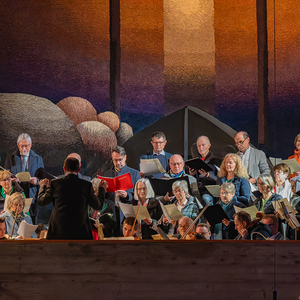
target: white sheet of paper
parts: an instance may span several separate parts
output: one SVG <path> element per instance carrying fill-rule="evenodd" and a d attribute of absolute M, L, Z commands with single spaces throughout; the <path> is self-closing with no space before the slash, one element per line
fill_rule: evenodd
<path fill-rule="evenodd" d="M 25 238 L 31 238 L 33 233 L 34 233 L 38 226 L 39 225 L 33 225 L 29 224 L 24 220 L 23 220 L 20 225 L 17 233 Z"/>
<path fill-rule="evenodd" d="M 25 201 L 25 205 L 23 211 L 25 213 L 29 212 L 29 211 L 33 198 L 26 198 Z"/>
<path fill-rule="evenodd" d="M 289 159 L 283 160 L 283 164 L 284 162 L 290 169 L 292 175 L 295 172 L 300 172 L 300 166 L 296 160 L 295 158 L 291 158 L 293 159 Z"/>
<path fill-rule="evenodd" d="M 271 161 L 272 166 L 276 166 L 275 165 L 283 163 L 283 160 L 280 158 L 269 157 L 270 163 Z"/>
<path fill-rule="evenodd" d="M 220 186 L 218 185 L 207 185 L 204 187 L 206 187 L 210 194 L 214 197 L 220 197 Z"/>
<path fill-rule="evenodd" d="M 244 208 L 239 208 L 241 207 L 234 206 L 235 211 L 236 213 L 240 211 L 243 211 L 249 214 L 251 218 L 251 222 L 252 221 L 256 219 L 257 219 L 256 214 L 258 211 L 256 207 L 257 206 L 252 206 Z"/>
<path fill-rule="evenodd" d="M 153 158 L 155 159 L 141 159 L 140 164 L 140 171 L 146 175 L 152 175 L 166 172 L 164 168 L 162 166 L 160 162 L 157 158 Z"/>
<path fill-rule="evenodd" d="M 125 217 L 135 217 L 137 212 L 138 206 L 134 206 L 131 204 L 120 203 L 119 204 L 122 211 Z M 140 208 L 139 212 L 137 216 L 137 220 L 141 220 L 149 218 L 149 219 L 151 218 L 148 211 L 146 206 L 140 206 Z"/>
<path fill-rule="evenodd" d="M 31 176 L 29 172 L 21 172 L 15 175 L 17 176 L 15 177 L 19 178 L 19 182 L 29 182 L 31 178 Z"/>

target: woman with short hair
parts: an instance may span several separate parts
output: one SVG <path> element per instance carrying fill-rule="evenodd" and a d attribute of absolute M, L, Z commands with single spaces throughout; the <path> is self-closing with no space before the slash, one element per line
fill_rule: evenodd
<path fill-rule="evenodd" d="M 291 185 L 291 184 L 288 179 L 290 174 L 290 170 L 288 166 L 286 164 L 282 163 L 273 167 L 274 177 L 275 175 L 275 181 L 276 183 L 274 189 L 274 193 L 282 196 L 282 198 L 286 198 L 289 202 L 292 196 Z"/>

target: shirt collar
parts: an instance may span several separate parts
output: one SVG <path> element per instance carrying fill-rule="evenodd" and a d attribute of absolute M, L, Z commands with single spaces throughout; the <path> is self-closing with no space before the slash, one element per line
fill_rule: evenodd
<path fill-rule="evenodd" d="M 153 155 L 161 155 L 165 156 L 165 151 L 163 150 L 162 149 L 161 153 L 157 154 L 159 153 L 156 153 L 153 149 Z"/>

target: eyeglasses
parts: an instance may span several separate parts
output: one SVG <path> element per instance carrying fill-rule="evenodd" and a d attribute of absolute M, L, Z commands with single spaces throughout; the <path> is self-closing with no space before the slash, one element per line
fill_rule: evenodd
<path fill-rule="evenodd" d="M 184 192 L 184 190 L 182 189 L 178 189 L 172 192 L 175 194 L 178 194 Z"/>
<path fill-rule="evenodd" d="M 179 165 L 177 166 L 179 166 L 184 162 L 182 161 L 183 162 L 171 163 L 169 164 L 173 166 Z"/>
<path fill-rule="evenodd" d="M 138 191 L 144 190 L 145 191 L 148 189 L 145 187 L 143 188 L 137 188 Z"/>
<path fill-rule="evenodd" d="M 161 144 L 165 143 L 165 141 L 161 142 L 154 142 L 152 141 L 153 144 Z"/>
<path fill-rule="evenodd" d="M 121 162 L 125 157 L 125 156 L 119 159 L 113 159 L 113 162 Z"/>
<path fill-rule="evenodd" d="M 31 145 L 32 144 L 21 145 L 19 144 L 20 149 L 21 148 L 24 148 L 29 149 Z"/>
<path fill-rule="evenodd" d="M 235 145 L 242 145 L 245 141 L 247 138 L 243 140 L 235 143 Z"/>

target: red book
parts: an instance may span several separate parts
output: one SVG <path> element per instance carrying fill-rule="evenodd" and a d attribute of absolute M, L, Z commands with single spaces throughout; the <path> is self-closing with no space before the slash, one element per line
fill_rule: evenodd
<path fill-rule="evenodd" d="M 130 173 L 125 173 L 127 174 L 124 174 L 114 178 L 106 177 L 101 176 L 97 175 L 97 179 L 98 178 L 102 180 L 105 180 L 108 184 L 107 192 L 114 192 L 118 190 L 122 190 L 125 191 L 129 189 L 133 188 L 133 185 Z"/>

